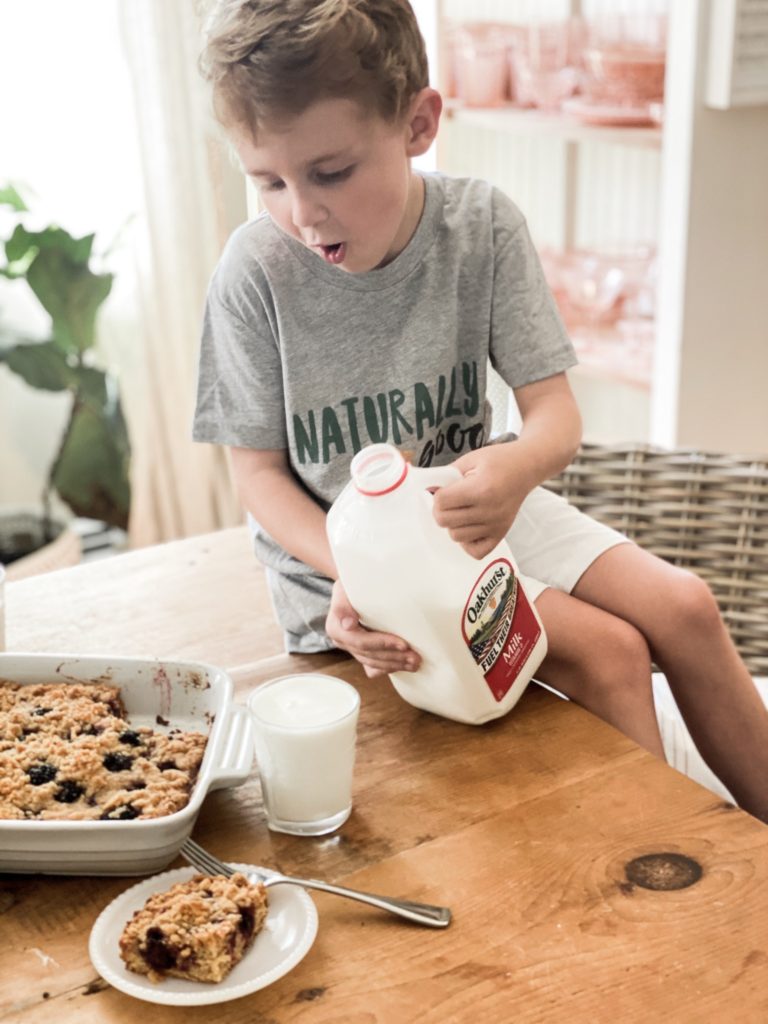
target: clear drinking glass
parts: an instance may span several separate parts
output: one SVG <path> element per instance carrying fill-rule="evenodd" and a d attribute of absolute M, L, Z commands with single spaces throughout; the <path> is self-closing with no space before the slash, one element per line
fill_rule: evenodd
<path fill-rule="evenodd" d="M 511 66 L 514 92 L 518 103 L 524 106 L 533 106 L 547 110 L 557 110 L 563 101 L 575 93 L 579 85 L 583 24 L 580 19 L 572 18 L 557 22 L 533 23 L 524 27 L 516 34 L 511 50 Z"/>
<path fill-rule="evenodd" d="M 482 22 L 457 26 L 452 37 L 452 54 L 456 95 L 467 107 L 497 107 L 509 101 L 509 66 L 508 61 L 509 39 L 508 29 L 503 25 Z"/>
<path fill-rule="evenodd" d="M 258 687 L 250 694 L 248 704 L 254 727 L 256 753 L 268 826 L 273 831 L 309 836 L 322 835 L 335 830 L 347 820 L 351 811 L 357 723 L 360 699 L 356 689 L 342 680 L 321 674 L 301 674 L 277 678 Z"/>

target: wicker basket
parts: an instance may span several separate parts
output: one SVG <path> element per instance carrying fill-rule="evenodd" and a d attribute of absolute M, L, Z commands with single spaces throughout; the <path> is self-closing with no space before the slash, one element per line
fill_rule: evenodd
<path fill-rule="evenodd" d="M 598 520 L 621 531 L 648 550 L 674 564 L 692 570 L 708 582 L 716 598 L 735 643 L 749 670 L 756 675 L 768 675 L 768 460 L 689 450 L 666 450 L 647 445 L 614 446 L 585 445 L 570 467 L 545 485 Z"/>

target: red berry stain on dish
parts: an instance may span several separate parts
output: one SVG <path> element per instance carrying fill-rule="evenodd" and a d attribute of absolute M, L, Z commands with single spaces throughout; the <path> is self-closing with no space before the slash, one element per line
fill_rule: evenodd
<path fill-rule="evenodd" d="M 153 685 L 160 690 L 160 705 L 158 714 L 164 717 L 169 717 L 171 712 L 172 692 L 171 687 L 171 682 L 164 667 L 160 666 L 155 672 L 153 678 Z"/>

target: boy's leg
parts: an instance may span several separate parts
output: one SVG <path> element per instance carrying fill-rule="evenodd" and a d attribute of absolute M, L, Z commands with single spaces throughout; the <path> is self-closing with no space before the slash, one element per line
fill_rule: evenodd
<path fill-rule="evenodd" d="M 548 652 L 535 676 L 612 725 L 654 754 L 663 758 L 664 754 L 656 717 L 651 686 L 651 662 L 648 647 L 641 633 L 633 626 L 614 615 L 561 591 L 551 588 L 543 591 L 535 602 L 547 634 Z"/>
<path fill-rule="evenodd" d="M 573 590 L 573 596 L 632 625 L 646 640 L 652 656 L 665 675 L 691 735 L 702 757 L 733 795 L 741 807 L 768 823 L 768 713 L 752 680 L 729 635 L 711 591 L 699 577 L 675 567 L 632 544 L 621 544 L 603 553 L 585 572 Z"/>

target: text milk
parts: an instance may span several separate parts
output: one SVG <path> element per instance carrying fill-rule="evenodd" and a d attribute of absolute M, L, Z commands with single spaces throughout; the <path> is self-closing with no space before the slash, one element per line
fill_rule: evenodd
<path fill-rule="evenodd" d="M 431 489 L 459 480 L 460 472 L 452 467 L 414 468 L 395 447 L 379 443 L 360 450 L 351 463 L 351 480 L 327 513 L 327 532 L 340 579 L 364 626 L 402 636 L 423 658 L 419 671 L 394 673 L 390 677 L 399 694 L 414 706 L 460 722 L 479 724 L 506 714 L 518 700 L 546 653 L 546 636 L 536 610 L 526 596 L 510 549 L 505 540 L 480 561 L 467 554 L 433 518 Z"/>

